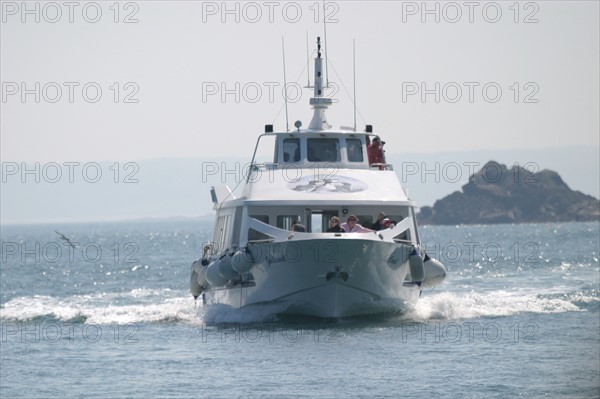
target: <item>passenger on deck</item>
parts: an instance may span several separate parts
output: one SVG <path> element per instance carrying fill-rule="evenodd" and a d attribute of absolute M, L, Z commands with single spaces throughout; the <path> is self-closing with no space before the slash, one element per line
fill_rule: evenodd
<path fill-rule="evenodd" d="M 359 224 L 358 225 L 358 220 L 356 216 L 354 215 L 350 215 L 347 220 L 347 222 L 342 224 L 341 226 L 344 230 L 346 232 L 361 232 L 359 233 L 373 232 L 373 230 L 366 228 Z"/>
<path fill-rule="evenodd" d="M 376 164 L 383 164 L 385 163 L 384 159 L 383 150 L 379 137 L 374 137 L 371 144 L 368 145 L 367 150 L 369 165 Z M 383 169 L 382 165 L 379 169 Z"/>
<path fill-rule="evenodd" d="M 327 232 L 331 233 L 332 232 L 344 232 L 345 230 L 341 227 L 340 226 L 339 222 L 340 222 L 339 218 L 337 216 L 333 216 L 330 220 L 330 226 L 327 231 Z"/>
<path fill-rule="evenodd" d="M 306 232 L 306 228 L 303 224 L 296 220 L 294 220 L 291 226 L 290 230 L 296 232 Z"/>
<path fill-rule="evenodd" d="M 371 229 L 377 231 L 383 230 L 395 225 L 395 222 L 394 222 L 387 218 L 384 212 L 380 212 L 377 217 L 377 221 L 376 222 L 372 224 Z"/>

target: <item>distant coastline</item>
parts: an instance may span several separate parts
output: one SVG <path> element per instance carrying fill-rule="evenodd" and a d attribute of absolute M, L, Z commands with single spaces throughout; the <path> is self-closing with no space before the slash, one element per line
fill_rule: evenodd
<path fill-rule="evenodd" d="M 592 196 L 571 189 L 555 171 L 543 170 L 535 173 L 517 165 L 510 168 L 495 161 L 489 161 L 477 172 L 470 176 L 469 182 L 462 187 L 462 191 L 456 191 L 435 202 L 434 207 L 426 206 L 422 207 L 418 215 L 419 223 L 437 225 L 470 224 L 525 223 L 538 223 L 580 221 L 600 221 L 600 201 Z"/>

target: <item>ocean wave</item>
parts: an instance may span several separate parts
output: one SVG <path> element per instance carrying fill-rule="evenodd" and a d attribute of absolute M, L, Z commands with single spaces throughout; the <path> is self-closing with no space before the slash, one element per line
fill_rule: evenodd
<path fill-rule="evenodd" d="M 135 289 L 130 291 L 115 293 L 101 293 L 89 295 L 77 295 L 65 298 L 39 295 L 14 298 L 0 307 L 0 318 L 4 321 L 30 321 L 45 319 L 76 323 L 82 322 L 103 324 L 118 323 L 182 323 L 194 325 L 205 323 L 248 323 L 275 322 L 288 305 L 280 304 L 255 305 L 237 309 L 224 305 L 203 306 L 199 300 L 196 304 L 186 292 L 179 292 L 166 289 Z M 427 293 L 401 317 L 405 319 L 418 320 L 451 320 L 484 317 L 507 316 L 525 313 L 554 313 L 591 310 L 599 308 L 600 296 L 597 290 L 564 293 L 536 294 L 529 292 L 518 292 L 498 291 L 483 293 Z"/>
<path fill-rule="evenodd" d="M 550 297 L 537 294 L 499 291 L 485 293 L 439 293 L 423 297 L 406 315 L 407 318 L 421 320 L 441 319 L 445 320 L 466 319 L 481 317 L 508 316 L 525 313 L 557 313 L 583 310 L 575 304 L 575 297 Z M 581 297 L 576 297 L 579 302 Z"/>
<path fill-rule="evenodd" d="M 102 293 L 90 295 L 77 295 L 65 298 L 37 295 L 29 297 L 19 297 L 6 302 L 0 309 L 0 318 L 5 321 L 30 321 L 38 319 L 50 319 L 68 322 L 82 322 L 104 324 L 117 323 L 121 324 L 145 322 L 170 322 L 179 321 L 192 323 L 199 319 L 193 301 L 189 296 L 166 289 L 152 290 L 146 289 L 137 289 L 120 293 Z"/>

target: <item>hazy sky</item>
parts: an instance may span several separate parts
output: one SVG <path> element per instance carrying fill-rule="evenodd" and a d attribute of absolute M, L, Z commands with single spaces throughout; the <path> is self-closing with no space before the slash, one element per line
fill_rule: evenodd
<path fill-rule="evenodd" d="M 298 118 L 307 126 L 312 114 L 308 105 L 310 90 L 297 93 L 292 89 L 306 85 L 307 31 L 312 53 L 316 36 L 323 36 L 322 2 L 209 2 L 193 1 L 77 2 L 2 2 L 1 34 L 1 162 L 57 162 L 65 174 L 64 162 L 119 161 L 121 166 L 127 162 L 161 158 L 183 158 L 248 157 L 265 124 L 274 123 L 276 129 L 285 129 L 281 39 L 285 38 L 287 77 L 291 84 L 290 127 Z M 352 92 L 352 40 L 356 38 L 356 57 L 358 125 L 373 124 L 386 141 L 389 154 L 495 150 L 557 149 L 566 146 L 595 147 L 599 146 L 599 1 L 465 2 L 338 1 L 326 3 L 329 79 L 340 101 L 327 114 L 334 127 L 353 125 L 352 103 L 345 90 Z"/>

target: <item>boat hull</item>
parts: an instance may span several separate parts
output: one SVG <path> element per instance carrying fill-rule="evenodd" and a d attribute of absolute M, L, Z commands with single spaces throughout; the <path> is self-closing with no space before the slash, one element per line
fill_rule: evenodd
<path fill-rule="evenodd" d="M 237 308 L 255 304 L 281 304 L 284 313 L 330 318 L 336 318 L 401 311 L 419 298 L 420 286 L 406 283 L 409 272 L 408 258 L 413 246 L 373 239 L 347 238 L 313 239 L 257 244 L 252 251 L 252 266 L 247 273 L 242 274 L 242 280 L 225 287 L 207 289 L 202 296 L 207 305 L 224 304 Z"/>

